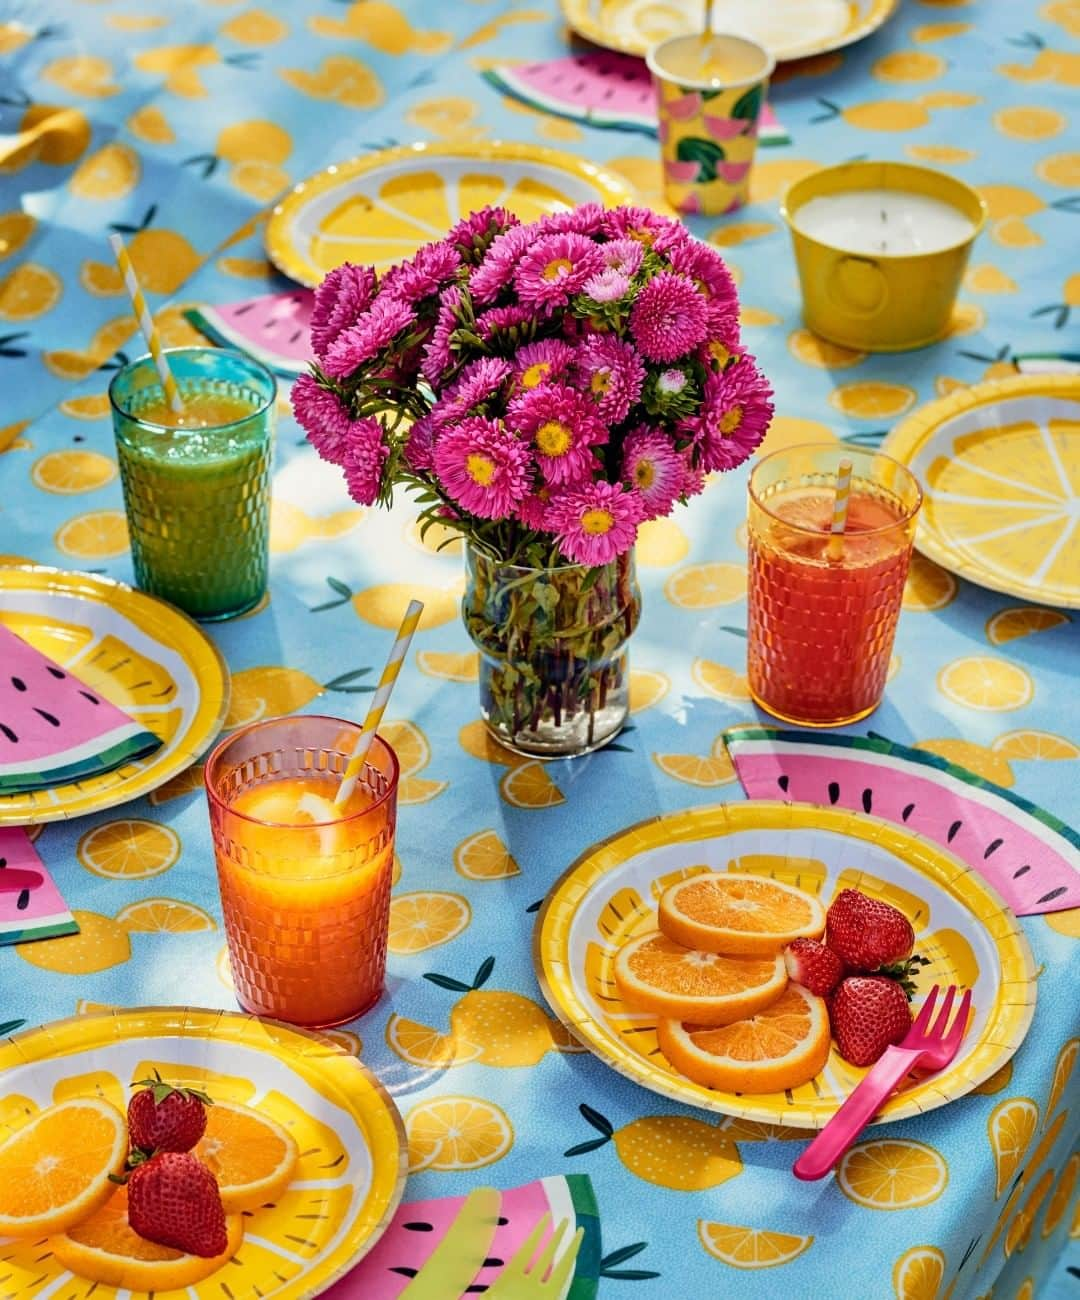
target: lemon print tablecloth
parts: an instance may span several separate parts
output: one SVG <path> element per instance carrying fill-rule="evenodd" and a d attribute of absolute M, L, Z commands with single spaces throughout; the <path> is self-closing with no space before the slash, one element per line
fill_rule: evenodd
<path fill-rule="evenodd" d="M 799 1146 L 759 1124 L 694 1112 L 643 1090 L 577 1050 L 546 1009 L 533 973 L 529 942 L 536 910 L 556 876 L 589 845 L 650 814 L 742 797 L 718 739 L 724 727 L 754 718 L 745 683 L 744 475 L 728 475 L 683 514 L 646 526 L 639 549 L 646 613 L 634 640 L 633 726 L 618 747 L 572 764 L 518 764 L 486 742 L 478 720 L 475 656 L 457 617 L 462 556 L 421 543 L 408 510 L 360 510 L 304 445 L 283 401 L 274 490 L 271 600 L 256 613 L 212 631 L 235 676 L 228 726 L 291 710 L 362 712 L 359 670 L 377 665 L 409 594 L 428 604 L 387 728 L 404 767 L 388 994 L 371 1014 L 337 1035 L 387 1083 L 405 1118 L 413 1167 L 407 1198 L 460 1194 L 483 1179 L 508 1188 L 545 1173 L 587 1171 L 596 1187 L 604 1229 L 601 1297 L 836 1295 L 848 1300 L 1025 1300 L 1075 1291 L 1080 1114 L 1080 913 L 1024 918 L 1039 975 L 1038 1011 L 1020 1053 L 971 1097 L 866 1134 L 835 1179 L 806 1187 L 788 1173 Z M 182 308 L 281 289 L 262 250 L 263 212 L 283 188 L 335 160 L 417 140 L 462 146 L 502 138 L 567 151 L 627 179 L 648 203 L 662 203 L 655 142 L 545 116 L 500 96 L 479 74 L 495 63 L 555 58 L 567 52 L 556 0 L 472 0 L 437 6 L 418 0 L 0 0 L 0 553 L 130 579 L 130 560 L 104 393 L 118 354 L 138 346 L 105 235 L 121 230 L 170 344 L 194 340 Z M 870 40 L 781 70 L 772 98 L 795 143 L 760 156 L 744 212 L 693 226 L 725 251 L 740 279 L 747 341 L 776 385 L 778 413 L 766 448 L 814 438 L 870 444 L 921 402 L 1009 371 L 1013 352 L 1075 352 L 1080 283 L 1068 256 L 1080 224 L 1080 3 L 908 0 Z M 1 1021 L 40 1022 L 101 1006 L 170 1003 L 234 1006 L 199 774 L 191 770 L 129 806 L 45 828 L 37 844 L 81 922 L 81 935 L 0 952 Z M 1080 784 L 1077 617 L 977 588 L 918 558 L 912 570 L 886 701 L 866 727 L 960 763 L 1069 820 Z M 952 169 L 985 195 L 991 219 L 973 254 L 950 338 L 919 353 L 876 358 L 818 342 L 801 328 L 795 275 L 776 207 L 784 185 L 818 165 L 869 154 Z"/>

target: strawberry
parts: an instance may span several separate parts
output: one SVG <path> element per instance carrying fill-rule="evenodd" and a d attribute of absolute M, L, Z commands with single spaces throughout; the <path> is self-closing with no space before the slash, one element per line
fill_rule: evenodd
<path fill-rule="evenodd" d="M 785 964 L 790 978 L 815 995 L 824 996 L 832 992 L 843 976 L 844 966 L 840 958 L 820 941 L 807 938 L 798 938 L 788 945 L 784 954 Z"/>
<path fill-rule="evenodd" d="M 225 1218 L 216 1178 L 211 1171 L 190 1153 L 162 1152 L 133 1168 L 128 1178 L 128 1217 L 131 1228 L 144 1239 L 207 1259 L 221 1254 L 228 1248 Z"/>
<path fill-rule="evenodd" d="M 194 1089 L 172 1086 L 162 1081 L 156 1070 L 153 1079 L 143 1079 L 132 1086 L 142 1089 L 133 1095 L 128 1106 L 129 1143 L 131 1148 L 148 1154 L 158 1151 L 184 1152 L 192 1149 L 204 1135 L 207 1121 L 205 1107 L 214 1104 L 207 1095 Z"/>
<path fill-rule="evenodd" d="M 871 972 L 908 959 L 913 947 L 914 934 L 911 924 L 903 914 L 889 904 L 869 897 L 855 889 L 844 889 L 836 898 L 828 910 L 826 918 L 826 945 L 850 968 L 857 971 Z"/>
<path fill-rule="evenodd" d="M 837 1047 L 843 1058 L 855 1066 L 868 1066 L 878 1060 L 888 1046 L 900 1042 L 911 1027 L 911 1015 L 904 986 L 889 977 L 856 975 L 845 977 L 829 1001 L 830 1021 Z"/>

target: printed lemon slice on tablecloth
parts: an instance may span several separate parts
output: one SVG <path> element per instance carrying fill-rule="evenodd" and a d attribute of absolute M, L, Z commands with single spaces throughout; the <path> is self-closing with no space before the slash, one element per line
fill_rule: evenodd
<path fill-rule="evenodd" d="M 708 872 L 674 884 L 659 899 L 658 925 L 668 937 L 687 947 L 709 952 L 745 955 L 773 955 L 798 936 L 818 937 L 825 929 L 825 911 L 820 901 L 814 896 L 781 881 L 740 874 Z"/>
<path fill-rule="evenodd" d="M 690 950 L 671 940 L 656 930 L 643 934 L 620 947 L 612 969 L 621 996 L 631 1007 L 661 1016 L 688 1020 L 700 1025 L 724 1025 L 755 1014 L 777 1000 L 788 983 L 782 955 L 746 959 Z"/>
<path fill-rule="evenodd" d="M 108 1199 L 114 1188 L 109 1176 L 121 1172 L 127 1153 L 127 1133 L 124 1118 L 117 1108 L 104 1100 L 88 1098 L 66 1101 L 36 1113 L 28 1123 L 0 1144 L 0 1236 L 35 1237 L 61 1232 L 88 1216 Z"/>
<path fill-rule="evenodd" d="M 948 1167 L 940 1154 L 927 1144 L 907 1139 L 866 1140 L 853 1147 L 843 1158 L 837 1171 L 837 1181 L 843 1194 L 858 1204 L 871 1209 L 900 1210 L 929 1204 L 940 1196 L 948 1181 Z"/>
<path fill-rule="evenodd" d="M 936 1300 L 945 1272 L 945 1256 L 938 1248 L 931 1246 L 915 1246 L 908 1250 L 896 1260 L 892 1271 L 893 1288 L 897 1300 Z"/>
<path fill-rule="evenodd" d="M 245 1106 L 223 1101 L 216 1101 L 207 1111 L 207 1128 L 194 1153 L 214 1174 L 217 1179 L 224 1209 L 230 1214 L 262 1205 L 274 1200 L 289 1184 L 298 1160 L 298 1145 L 285 1128 L 267 1116 Z"/>
<path fill-rule="evenodd" d="M 782 1092 L 807 1082 L 821 1071 L 828 1057 L 830 1044 L 829 1021 L 825 1001 L 790 983 L 780 997 L 759 1013 L 729 1025 L 713 1028 L 662 1018 L 657 1025 L 659 1046 L 673 1068 L 693 1081 L 710 1088 L 747 1094 Z"/>
<path fill-rule="evenodd" d="M 471 919 L 471 907 L 465 898 L 457 894 L 439 891 L 419 891 L 397 895 L 391 902 L 388 947 L 393 954 L 412 954 L 421 952 L 448 942 L 464 931 Z"/>
<path fill-rule="evenodd" d="M 322 217 L 311 239 L 309 254 L 313 262 L 327 271 L 346 260 L 372 264 L 380 271 L 415 252 L 419 246 L 440 237 L 466 213 L 488 206 L 505 206 L 527 223 L 548 212 L 564 210 L 574 206 L 571 198 L 551 184 L 526 176 L 510 181 L 495 164 L 486 166 L 477 159 L 464 167 L 452 159 L 438 167 L 401 174 L 369 189 L 354 189 Z"/>
<path fill-rule="evenodd" d="M 461 875 L 471 880 L 490 880 L 503 879 L 521 874 L 520 867 L 506 846 L 494 830 L 482 830 L 462 841 L 454 851 L 455 870 Z"/>
<path fill-rule="evenodd" d="M 813 1236 L 800 1236 L 702 1220 L 697 1220 L 698 1236 L 703 1247 L 710 1255 L 724 1263 L 740 1269 L 761 1269 L 789 1263 L 807 1250 L 813 1242 Z"/>
<path fill-rule="evenodd" d="M 465 1096 L 453 1096 L 433 1099 L 419 1104 L 407 1115 L 406 1122 L 410 1170 L 466 1171 L 490 1165 L 505 1156 L 513 1144 L 514 1134 L 510 1121 L 500 1107 L 483 1099 Z"/>
<path fill-rule="evenodd" d="M 1049 1203 L 1041 1234 L 1043 1238 L 1050 1237 L 1064 1217 L 1072 1198 L 1080 1170 L 1080 1153 L 1074 1153 L 1066 1163 Z"/>
<path fill-rule="evenodd" d="M 1080 439 L 1080 421 L 1052 418 L 1043 423 L 1027 420 L 980 429 L 954 438 L 951 455 L 934 458 L 927 472 L 928 495 L 924 507 L 927 525 L 964 558 L 1002 582 L 1027 586 L 1070 601 L 1080 596 L 1080 534 L 1073 511 L 1080 496 L 1080 461 L 1074 449 Z"/>
<path fill-rule="evenodd" d="M 109 879 L 143 879 L 160 874 L 172 867 L 179 857 L 181 849 L 179 838 L 171 828 L 142 819 L 122 819 L 97 826 L 80 837 L 76 847 L 76 856 L 83 867 L 94 874 Z"/>
<path fill-rule="evenodd" d="M 106 1285 L 150 1292 L 172 1291 L 197 1283 L 218 1270 L 235 1254 L 243 1238 L 243 1217 L 231 1214 L 226 1220 L 227 1246 L 225 1251 L 215 1257 L 202 1257 L 184 1253 L 148 1240 L 135 1233 L 128 1223 L 127 1189 L 117 1188 L 109 1201 L 89 1217 L 52 1239 L 49 1244 L 59 1263 L 77 1275 Z"/>

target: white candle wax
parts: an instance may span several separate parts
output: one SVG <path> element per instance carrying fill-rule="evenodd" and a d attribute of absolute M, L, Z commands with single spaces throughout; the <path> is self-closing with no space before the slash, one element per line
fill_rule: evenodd
<path fill-rule="evenodd" d="M 882 254 L 905 255 L 936 252 L 960 244 L 973 234 L 975 226 L 959 209 L 948 203 L 917 192 L 892 189 L 864 189 L 819 196 L 809 200 L 793 214 L 794 224 L 801 232 L 825 244 L 853 253 L 867 255 Z"/>

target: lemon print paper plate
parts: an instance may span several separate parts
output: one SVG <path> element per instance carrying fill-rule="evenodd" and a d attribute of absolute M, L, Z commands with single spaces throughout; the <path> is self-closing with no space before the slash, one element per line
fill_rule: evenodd
<path fill-rule="evenodd" d="M 840 48 L 866 37 L 882 25 L 897 8 L 900 0 L 774 0 L 766 4 L 747 4 L 744 0 L 713 0 L 712 23 L 713 31 L 746 35 L 767 47 L 778 61 L 793 60 Z M 561 0 L 563 14 L 571 29 L 596 44 L 641 57 L 656 43 L 672 36 L 702 31 L 704 20 L 704 0 Z"/>
<path fill-rule="evenodd" d="M 916 1006 L 935 983 L 973 989 L 973 1012 L 968 1033 L 953 1065 L 926 1081 L 910 1082 L 883 1107 L 878 1121 L 895 1120 L 936 1108 L 965 1094 L 1001 1067 L 1020 1046 L 1034 1012 L 1036 985 L 1031 952 L 1018 922 L 997 893 L 966 865 L 927 840 L 877 819 L 837 809 L 760 801 L 687 810 L 643 822 L 588 850 L 556 884 L 538 919 L 533 943 L 539 981 L 551 1006 L 575 1036 L 612 1067 L 642 1085 L 674 1100 L 749 1120 L 808 1129 L 822 1128 L 865 1073 L 831 1051 L 823 1071 L 808 1083 L 782 1093 L 752 1095 L 712 1090 L 675 1073 L 660 1051 L 654 1019 L 623 1003 L 613 977 L 614 958 L 622 943 L 656 927 L 658 897 L 670 885 L 704 870 L 764 875 L 817 895 L 826 907 L 840 890 L 853 887 L 896 906 L 910 919 L 916 935 L 915 950 L 928 960 L 916 977 Z"/>
<path fill-rule="evenodd" d="M 0 566 L 0 622 L 163 740 L 161 747 L 149 756 L 98 776 L 21 795 L 0 795 L 0 825 L 25 825 L 84 815 L 134 799 L 156 788 L 202 755 L 220 730 L 229 701 L 229 676 L 224 661 L 211 640 L 187 616 L 163 602 L 120 583 L 94 575 L 27 566 Z"/>
<path fill-rule="evenodd" d="M 980 585 L 1037 603 L 1080 610 L 1080 376 L 1035 375 L 985 382 L 926 405 L 905 420 L 888 437 L 882 449 L 909 466 L 923 486 L 925 497 L 916 540 L 919 550 L 943 566 Z"/>
<path fill-rule="evenodd" d="M 375 153 L 330 167 L 298 185 L 275 209 L 265 233 L 268 256 L 285 274 L 305 285 L 316 286 L 328 271 L 346 261 L 374 265 L 379 272 L 412 255 L 420 245 L 443 238 L 451 226 L 473 211 L 489 205 L 506 207 L 526 222 L 591 201 L 616 206 L 633 200 L 633 192 L 624 181 L 573 155 L 528 144 L 492 142 L 474 146 L 416 144 Z"/>
<path fill-rule="evenodd" d="M 289 1184 L 259 1208 L 242 1212 L 243 1238 L 229 1261 L 216 1273 L 191 1288 L 172 1289 L 164 1276 L 158 1294 L 238 1300 L 290 1300 L 317 1295 L 368 1251 L 385 1230 L 401 1198 L 405 1175 L 405 1140 L 400 1115 L 374 1075 L 327 1037 L 237 1013 L 173 1007 L 98 1012 L 46 1025 L 0 1042 L 0 1140 L 29 1121 L 39 1109 L 74 1097 L 103 1098 L 125 1112 L 131 1084 L 159 1071 L 164 1080 L 205 1091 L 227 1117 L 228 1103 L 250 1108 L 292 1136 L 300 1153 Z M 41 1240 L 4 1244 L 6 1296 L 116 1294 L 73 1277 Z M 288 1158 L 285 1144 L 269 1126 L 232 1150 L 229 1162 L 231 1176 L 241 1183 L 273 1181 Z M 211 1127 L 197 1154 L 213 1163 L 215 1144 L 238 1130 L 225 1128 L 216 1141 Z"/>

